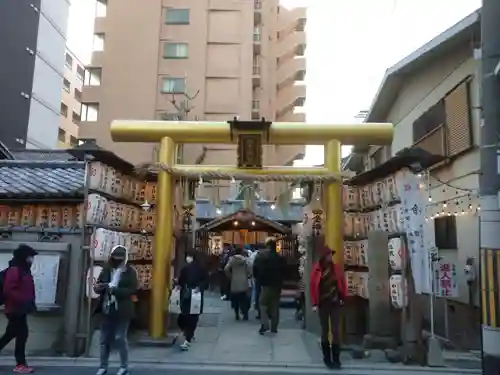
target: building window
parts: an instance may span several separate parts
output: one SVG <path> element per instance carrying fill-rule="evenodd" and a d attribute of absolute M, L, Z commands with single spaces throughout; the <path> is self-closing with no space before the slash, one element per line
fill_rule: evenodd
<path fill-rule="evenodd" d="M 63 87 L 65 91 L 70 92 L 71 90 L 71 85 L 70 81 L 64 78 L 63 81 Z"/>
<path fill-rule="evenodd" d="M 169 78 L 163 78 L 162 89 L 162 93 L 185 93 L 186 89 L 186 82 L 185 78 L 173 78 L 167 77 Z"/>
<path fill-rule="evenodd" d="M 440 100 L 439 102 L 432 107 L 416 120 L 413 124 L 413 142 L 416 143 L 430 133 L 439 127 L 445 124 L 446 120 L 446 114 L 445 109 L 444 100 Z"/>
<path fill-rule="evenodd" d="M 62 103 L 61 102 L 60 110 L 60 114 L 65 117 L 67 117 L 68 113 L 68 106 L 66 104 Z"/>
<path fill-rule="evenodd" d="M 168 8 L 166 12 L 165 21 L 166 24 L 170 24 L 185 25 L 189 24 L 190 20 L 190 10 L 188 9 L 178 9 Z"/>
<path fill-rule="evenodd" d="M 175 59 L 183 59 L 188 57 L 188 44 L 186 43 L 165 43 L 164 46 L 163 56 L 164 58 Z"/>
<path fill-rule="evenodd" d="M 458 249 L 457 239 L 456 216 L 450 216 L 437 217 L 434 220 L 435 244 L 438 249 Z"/>
<path fill-rule="evenodd" d="M 96 3 L 96 12 L 95 16 L 98 17 L 106 17 L 107 11 L 107 0 L 97 0 Z"/>
<path fill-rule="evenodd" d="M 96 33 L 95 35 L 94 33 L 93 46 L 93 51 L 103 51 L 104 49 L 104 45 L 105 37 L 104 33 Z"/>
<path fill-rule="evenodd" d="M 99 110 L 99 104 L 97 103 L 87 103 L 83 104 L 82 102 L 81 111 L 81 116 L 80 114 L 81 121 L 94 122 L 98 120 Z"/>
<path fill-rule="evenodd" d="M 66 131 L 64 129 L 60 128 L 59 127 L 58 134 L 58 140 L 61 142 L 65 143 L 66 141 Z"/>
<path fill-rule="evenodd" d="M 68 69 L 72 69 L 73 63 L 73 59 L 71 55 L 67 53 L 66 52 L 65 59 L 65 65 Z"/>
<path fill-rule="evenodd" d="M 260 42 L 261 40 L 261 30 L 259 26 L 255 26 L 254 28 L 253 39 L 256 42 Z"/>
<path fill-rule="evenodd" d="M 74 95 L 75 99 L 79 101 L 80 103 L 81 101 L 81 91 L 79 89 L 75 88 L 74 91 Z"/>
<path fill-rule="evenodd" d="M 78 140 L 75 136 L 71 135 L 70 138 L 70 144 L 73 148 L 74 147 L 78 146 Z"/>
<path fill-rule="evenodd" d="M 85 71 L 85 70 L 82 66 L 78 65 L 77 66 L 76 75 L 77 79 L 81 81 L 82 82 L 84 81 Z"/>
<path fill-rule="evenodd" d="M 254 0 L 254 9 L 261 9 L 262 7 L 262 0 Z"/>
<path fill-rule="evenodd" d="M 101 82 L 102 68 L 87 68 L 85 75 L 85 79 L 84 84 L 88 86 L 100 86 Z"/>
<path fill-rule="evenodd" d="M 78 124 L 80 123 L 80 116 L 77 112 L 73 111 L 72 116 L 72 121 L 73 123 Z"/>
<path fill-rule="evenodd" d="M 258 101 L 252 101 L 252 110 L 259 110 L 260 104 L 260 102 Z"/>

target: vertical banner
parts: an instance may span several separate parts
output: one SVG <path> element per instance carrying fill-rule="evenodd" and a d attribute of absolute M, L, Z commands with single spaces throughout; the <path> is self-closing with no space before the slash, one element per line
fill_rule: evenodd
<path fill-rule="evenodd" d="M 435 279 L 435 291 L 437 297 L 443 297 L 447 298 L 452 297 L 458 297 L 458 290 L 457 269 L 456 264 L 441 260 L 436 263 L 434 281 Z"/>
<path fill-rule="evenodd" d="M 425 217 L 426 199 L 425 189 L 421 189 L 421 178 L 407 169 L 396 172 L 396 185 L 401 201 L 401 214 L 402 228 L 407 237 L 408 249 L 415 286 L 416 294 L 431 293 L 432 281 L 429 254 L 426 246 L 425 231 L 427 234 Z"/>

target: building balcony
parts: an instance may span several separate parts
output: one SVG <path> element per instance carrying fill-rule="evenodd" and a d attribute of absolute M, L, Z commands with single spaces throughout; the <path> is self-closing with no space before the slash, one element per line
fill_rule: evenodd
<path fill-rule="evenodd" d="M 260 33 L 254 33 L 253 36 L 253 49 L 254 55 L 260 55 L 261 53 L 261 37 L 262 37 Z"/>
<path fill-rule="evenodd" d="M 90 66 L 91 65 L 95 67 L 102 67 L 103 65 L 104 55 L 104 51 L 92 51 L 91 62 Z"/>
<path fill-rule="evenodd" d="M 261 80 L 261 67 L 259 66 L 253 66 L 252 73 L 252 82 L 253 88 L 260 86 Z"/>
<path fill-rule="evenodd" d="M 99 102 L 101 98 L 101 86 L 83 86 L 82 89 L 81 99 L 80 101 L 84 103 L 92 103 Z"/>
<path fill-rule="evenodd" d="M 293 58 L 287 59 L 282 59 L 284 61 L 278 65 L 277 72 L 277 82 L 279 86 L 287 82 L 294 81 L 304 81 L 306 72 L 306 58 L 303 56 L 294 56 Z"/>
<path fill-rule="evenodd" d="M 276 122 L 305 122 L 306 118 L 305 112 L 303 111 L 303 107 L 295 107 L 290 110 L 282 114 L 278 117 L 276 118 Z"/>
<path fill-rule="evenodd" d="M 101 34 L 105 34 L 106 30 L 106 17 L 95 17 L 94 22 L 94 33 Z"/>
<path fill-rule="evenodd" d="M 277 54 L 278 58 L 282 58 L 287 55 L 294 56 L 302 56 L 305 54 L 306 42 L 306 36 L 304 32 L 293 31 L 285 36 L 280 37 L 278 41 L 277 48 Z"/>
<path fill-rule="evenodd" d="M 254 25 L 260 25 L 262 22 L 262 0 L 254 0 Z"/>
<path fill-rule="evenodd" d="M 305 103 L 306 97 L 306 87 L 304 83 L 294 83 L 280 88 L 277 93 L 276 110 L 276 117 L 280 117 L 288 112 L 292 110 L 296 107 L 303 107 Z"/>
<path fill-rule="evenodd" d="M 281 7 L 278 19 L 278 30 L 282 31 L 289 30 L 304 31 L 307 20 L 307 7 L 297 7 L 289 10 L 282 8 Z"/>

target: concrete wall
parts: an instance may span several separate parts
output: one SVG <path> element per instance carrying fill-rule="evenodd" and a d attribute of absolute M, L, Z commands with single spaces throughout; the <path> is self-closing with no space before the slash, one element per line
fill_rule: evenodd
<path fill-rule="evenodd" d="M 0 253 L 11 253 L 19 244 L 24 243 L 33 247 L 41 254 L 48 252 L 61 254 L 56 302 L 59 307 L 41 307 L 39 311 L 29 316 L 29 336 L 27 347 L 27 353 L 45 355 L 57 353 L 63 353 L 74 356 L 77 331 L 77 313 L 85 309 L 79 309 L 80 293 L 80 288 L 84 279 L 81 273 L 81 234 L 73 234 L 57 235 L 51 239 L 45 238 L 43 242 L 40 241 L 42 233 L 36 232 L 1 232 L 0 237 Z M 0 332 L 4 330 L 7 323 L 5 316 L 0 313 Z M 7 347 L 6 352 L 13 351 L 14 341 Z"/>

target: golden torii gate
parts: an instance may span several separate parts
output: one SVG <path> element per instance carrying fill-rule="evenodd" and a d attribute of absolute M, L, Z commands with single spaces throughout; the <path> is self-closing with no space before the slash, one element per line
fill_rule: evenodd
<path fill-rule="evenodd" d="M 323 211 L 325 216 L 324 232 L 326 245 L 335 250 L 335 262 L 343 263 L 343 217 L 340 176 L 341 160 L 341 145 L 369 144 L 376 145 L 390 144 L 393 136 L 393 125 L 383 123 L 341 124 L 275 123 L 263 121 L 240 122 L 236 120 L 227 122 L 152 121 L 118 120 L 111 124 L 111 138 L 117 142 L 146 142 L 161 143 L 158 155 L 160 164 L 171 167 L 158 172 L 157 201 L 156 211 L 157 221 L 155 240 L 155 251 L 153 259 L 151 306 L 149 328 L 149 333 L 155 340 L 165 336 L 164 310 L 166 305 L 167 289 L 170 283 L 170 266 L 172 251 L 173 228 L 174 186 L 173 170 L 188 173 L 204 173 L 216 170 L 235 177 L 240 173 L 252 176 L 257 180 L 261 176 L 295 176 L 306 175 L 319 177 L 337 174 L 339 178 L 335 181 L 329 180 L 326 189 L 326 200 Z M 262 167 L 262 144 L 287 145 L 325 145 L 325 161 L 323 168 Z M 238 144 L 239 148 L 247 149 L 246 157 L 240 151 L 238 166 L 179 165 L 175 163 L 176 144 L 186 143 L 211 144 Z"/>

